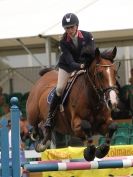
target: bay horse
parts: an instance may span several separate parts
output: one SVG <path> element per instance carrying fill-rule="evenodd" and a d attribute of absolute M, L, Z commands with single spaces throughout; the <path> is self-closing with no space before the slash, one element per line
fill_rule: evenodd
<path fill-rule="evenodd" d="M 113 135 L 117 128 L 117 123 L 116 125 L 111 116 L 111 111 L 117 108 L 119 102 L 118 91 L 116 81 L 116 76 L 117 74 L 114 61 L 117 52 L 117 48 L 115 46 L 112 50 L 101 52 L 97 47 L 94 52 L 94 58 L 90 66 L 86 68 L 86 70 L 80 72 L 77 76 L 64 104 L 64 111 L 62 112 L 58 108 L 55 119 L 55 123 L 54 130 L 60 133 L 73 135 L 83 139 L 87 139 L 87 146 L 84 151 L 84 158 L 89 161 L 93 160 L 95 157 L 102 158 L 108 153 L 110 146 L 111 139 Z M 45 69 L 42 75 L 32 88 L 29 94 L 26 105 L 27 115 L 29 123 L 33 126 L 33 136 L 37 135 L 38 137 L 36 140 L 35 150 L 38 152 L 44 151 L 47 147 L 47 145 L 43 143 L 43 138 L 44 134 L 43 127 L 45 126 L 40 127 L 39 125 L 44 123 L 47 117 L 49 106 L 47 99 L 48 95 L 52 89 L 56 86 L 57 81 L 58 71 L 54 70 Z M 100 134 L 106 137 L 105 143 L 97 147 L 93 143 L 93 135 L 97 135 L 95 134 Z"/>

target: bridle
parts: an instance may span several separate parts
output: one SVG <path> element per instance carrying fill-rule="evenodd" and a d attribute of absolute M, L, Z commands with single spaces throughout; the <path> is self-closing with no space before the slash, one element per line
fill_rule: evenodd
<path fill-rule="evenodd" d="M 110 68 L 114 67 L 114 63 L 110 64 L 98 64 L 100 63 L 96 64 L 94 71 L 94 73 L 91 73 L 89 69 L 87 69 L 87 77 L 90 83 L 95 91 L 97 96 L 98 96 L 100 102 L 104 102 L 108 107 L 109 97 L 106 95 L 109 95 L 109 92 L 112 91 L 118 92 L 118 88 L 117 85 L 106 87 L 108 88 L 103 88 L 100 83 L 101 83 L 101 81 L 98 74 L 98 67 L 106 67 Z M 98 89 L 96 85 L 96 80 L 97 80 L 99 87 Z"/>

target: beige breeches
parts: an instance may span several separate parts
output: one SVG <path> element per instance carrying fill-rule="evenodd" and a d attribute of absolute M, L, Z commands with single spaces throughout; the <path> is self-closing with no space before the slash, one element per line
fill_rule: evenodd
<path fill-rule="evenodd" d="M 59 67 L 58 78 L 56 89 L 56 92 L 58 96 L 61 96 L 64 90 L 67 83 L 69 76 L 70 78 L 71 73 L 69 73 L 64 70 L 60 68 Z"/>

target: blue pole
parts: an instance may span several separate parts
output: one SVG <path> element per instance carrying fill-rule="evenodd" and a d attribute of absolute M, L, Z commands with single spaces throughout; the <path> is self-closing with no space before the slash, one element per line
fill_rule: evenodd
<path fill-rule="evenodd" d="M 2 177 L 7 177 L 11 176 L 8 174 L 10 174 L 9 161 L 9 148 L 8 133 L 8 126 L 7 128 L 8 123 L 6 119 L 7 118 L 2 118 L 1 122 L 0 123 L 1 127 L 0 130 L 1 138 L 0 136 L 1 140 L 1 173 Z"/>
<path fill-rule="evenodd" d="M 12 97 L 10 103 L 11 101 L 11 110 L 10 108 L 11 114 L 11 137 L 12 153 L 12 168 L 13 172 L 12 170 L 13 175 L 11 176 L 16 177 L 20 177 L 20 128 L 19 124 L 20 116 L 20 112 L 18 106 L 18 98 L 16 97 Z"/>
<path fill-rule="evenodd" d="M 60 171 L 77 170 L 101 169 L 114 168 L 124 168 L 133 167 L 133 159 L 120 159 L 118 160 L 103 160 L 99 161 L 83 162 L 70 162 L 54 163 L 32 164 L 26 164 L 24 165 L 24 169 L 29 172 L 38 172 L 55 171 Z"/>

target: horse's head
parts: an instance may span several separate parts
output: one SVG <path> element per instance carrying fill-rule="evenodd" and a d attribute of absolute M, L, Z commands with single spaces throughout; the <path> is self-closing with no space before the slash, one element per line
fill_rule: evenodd
<path fill-rule="evenodd" d="M 93 86 L 96 90 L 96 91 L 99 96 L 106 104 L 109 109 L 113 110 L 117 108 L 119 100 L 118 97 L 118 91 L 117 86 L 116 75 L 117 73 L 115 68 L 114 59 L 116 55 L 117 51 L 116 47 L 113 47 L 115 48 L 111 51 L 105 51 L 101 53 L 100 52 L 98 48 L 96 48 L 95 52 L 95 56 L 93 61 L 89 69 L 89 71 L 91 74 L 92 82 Z"/>

